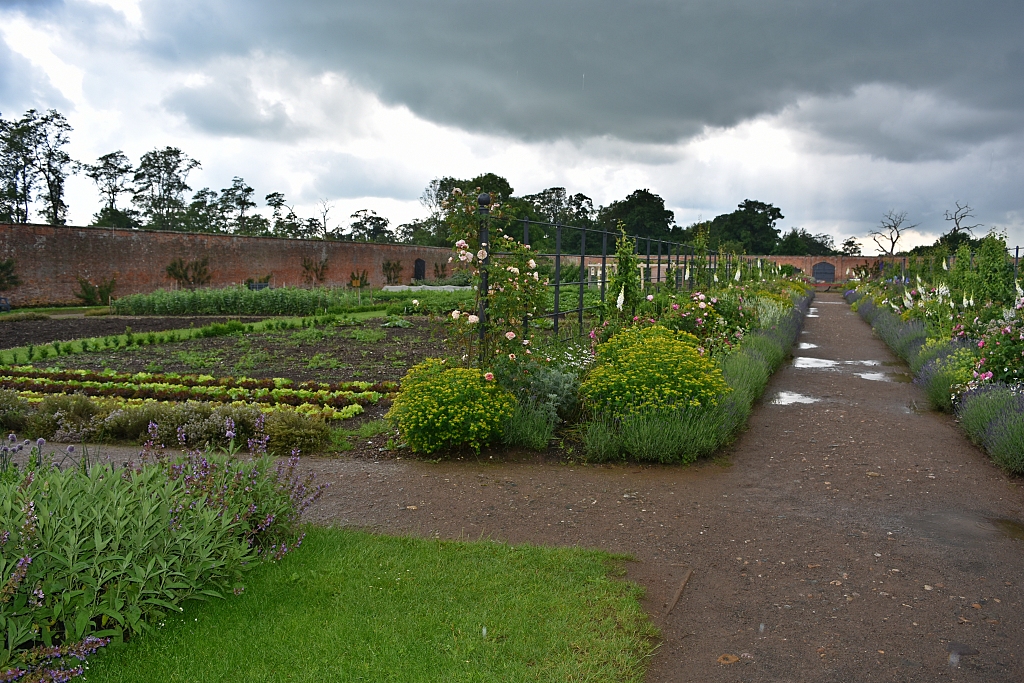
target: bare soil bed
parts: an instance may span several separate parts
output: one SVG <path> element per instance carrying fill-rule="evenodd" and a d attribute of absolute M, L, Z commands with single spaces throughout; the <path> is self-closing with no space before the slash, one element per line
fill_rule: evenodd
<path fill-rule="evenodd" d="M 652 683 L 692 681 L 1024 681 L 1024 589 L 1024 492 L 1021 480 L 1007 477 L 962 436 L 948 416 L 925 410 L 925 399 L 903 366 L 836 294 L 819 294 L 792 362 L 778 371 L 743 435 L 718 458 L 689 468 L 581 464 L 578 446 L 568 439 L 539 454 L 496 449 L 430 463 L 385 450 L 387 434 L 359 441 L 346 458 L 304 458 L 304 464 L 332 486 L 308 515 L 313 523 L 372 528 L 380 533 L 593 547 L 633 555 L 628 577 L 647 588 L 646 606 L 664 636 L 646 679 Z M 174 351 L 222 354 L 205 372 L 228 374 L 253 349 L 267 355 L 245 374 L 303 379 L 397 379 L 414 360 L 442 351 L 442 342 L 421 323 L 411 329 L 387 329 L 379 341 L 358 341 L 342 327 L 321 339 L 298 343 L 289 333 L 249 339 L 248 351 L 239 350 L 243 338 L 220 338 L 103 356 L 91 354 L 60 359 L 78 366 L 141 369 L 153 362 L 167 363 L 165 370 L 196 371 L 184 362 L 167 360 Z M 346 367 L 307 367 L 317 353 L 343 361 Z M 676 606 L 667 614 L 687 569 L 692 572 Z M 368 417 L 379 417 L 385 408 L 375 406 Z M 116 460 L 121 449 L 102 447 Z"/>
<path fill-rule="evenodd" d="M 444 354 L 444 345 L 440 330 L 433 330 L 424 318 L 410 318 L 411 328 L 381 328 L 382 318 L 368 318 L 361 326 L 317 328 L 256 333 L 191 340 L 177 343 L 138 347 L 116 352 L 95 352 L 50 359 L 45 364 L 53 367 L 99 369 L 108 368 L 120 371 L 203 373 L 218 376 L 245 376 L 257 378 L 282 377 L 298 381 L 314 380 L 323 382 L 399 380 L 409 367 L 426 357 Z M 177 327 L 188 327 L 188 319 L 178 318 Z M 121 320 L 149 320 L 143 318 Z"/>
<path fill-rule="evenodd" d="M 231 319 L 247 322 L 257 322 L 265 318 L 236 318 L 199 316 L 189 317 L 92 316 L 88 317 L 56 317 L 40 320 L 21 320 L 7 321 L 0 317 L 0 350 L 31 344 L 38 345 L 59 341 L 64 342 L 82 338 L 123 334 L 127 325 L 135 332 L 154 332 L 187 328 L 191 325 L 198 327 Z"/>

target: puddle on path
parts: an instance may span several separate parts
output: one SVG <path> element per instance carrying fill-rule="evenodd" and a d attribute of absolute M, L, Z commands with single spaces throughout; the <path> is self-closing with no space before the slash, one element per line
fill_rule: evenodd
<path fill-rule="evenodd" d="M 1019 522 L 1008 518 L 994 518 L 989 520 L 1002 534 L 1010 538 L 1024 541 L 1024 523 Z"/>
<path fill-rule="evenodd" d="M 907 523 L 911 530 L 919 535 L 947 543 L 956 546 L 972 548 L 985 546 L 998 536 L 1024 541 L 1024 523 L 1008 518 L 989 517 L 970 513 L 942 512 L 924 516 L 907 518 Z"/>
<path fill-rule="evenodd" d="M 811 404 L 821 401 L 820 399 L 799 394 L 800 393 L 785 391 L 780 391 L 776 397 L 770 402 L 775 405 Z"/>
<path fill-rule="evenodd" d="M 815 307 L 809 307 L 808 312 L 805 317 L 810 318 L 815 318 L 820 317 L 816 314 L 818 314 L 818 309 Z"/>
<path fill-rule="evenodd" d="M 874 381 L 893 381 L 889 374 L 882 372 L 866 372 L 862 373 L 854 373 L 858 376 L 864 379 Z"/>
<path fill-rule="evenodd" d="M 808 357 L 794 357 L 793 364 L 794 368 L 809 369 L 814 369 L 833 368 L 839 365 L 838 361 L 833 360 Z"/>
<path fill-rule="evenodd" d="M 863 360 L 841 361 L 810 357 L 796 356 L 793 360 L 794 367 L 804 369 L 828 369 L 835 368 L 841 365 L 877 366 L 880 365 L 880 361 L 874 360 Z"/>
<path fill-rule="evenodd" d="M 818 348 L 818 345 L 811 343 L 807 343 L 803 342 L 798 345 L 799 350 L 805 350 L 814 348 Z"/>

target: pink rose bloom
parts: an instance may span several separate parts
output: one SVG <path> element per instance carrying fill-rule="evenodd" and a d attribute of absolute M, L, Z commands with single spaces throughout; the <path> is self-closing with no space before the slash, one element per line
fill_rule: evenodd
<path fill-rule="evenodd" d="M 472 315 L 472 314 L 467 316 L 467 322 L 471 324 L 475 324 L 479 322 L 479 317 L 476 315 Z"/>
<path fill-rule="evenodd" d="M 711 300 L 712 304 L 716 304 L 718 301 L 716 297 L 712 297 Z"/>
<path fill-rule="evenodd" d="M 699 308 L 704 309 L 707 307 L 707 304 L 703 303 L 705 302 L 701 302 L 697 305 L 699 305 Z"/>
<path fill-rule="evenodd" d="M 505 334 L 506 339 L 511 340 L 509 341 L 513 340 L 516 336 L 515 332 L 510 331 Z"/>
<path fill-rule="evenodd" d="M 461 314 L 462 313 L 458 310 L 454 310 L 451 314 L 451 316 L 454 320 L 458 320 Z"/>
<path fill-rule="evenodd" d="M 985 343 L 983 340 L 978 342 L 978 348 L 983 348 L 985 344 Z"/>
<path fill-rule="evenodd" d="M 646 299 L 649 301 L 653 301 L 654 300 L 654 296 L 652 295 L 647 295 Z"/>
<path fill-rule="evenodd" d="M 484 379 L 487 381 L 494 381 L 494 375 L 492 372 L 488 372 L 484 374 Z"/>

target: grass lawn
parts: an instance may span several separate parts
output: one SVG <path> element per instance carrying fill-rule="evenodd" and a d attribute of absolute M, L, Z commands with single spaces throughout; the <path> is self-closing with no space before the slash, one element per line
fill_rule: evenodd
<path fill-rule="evenodd" d="M 277 563 L 260 566 L 247 577 L 247 588 L 241 596 L 190 605 L 155 632 L 123 646 L 102 651 L 91 660 L 86 680 L 94 682 L 227 681 L 392 681 L 398 683 L 421 681 L 641 681 L 657 633 L 640 606 L 641 588 L 614 578 L 621 570 L 621 559 L 598 551 L 386 537 L 356 531 L 312 528 L 302 548 Z"/>

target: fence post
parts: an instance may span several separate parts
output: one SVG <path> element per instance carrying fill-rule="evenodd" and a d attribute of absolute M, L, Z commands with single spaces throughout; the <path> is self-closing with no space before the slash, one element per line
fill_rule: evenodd
<path fill-rule="evenodd" d="M 657 276 L 655 284 L 655 289 L 659 289 L 662 279 L 661 272 L 662 240 L 658 239 L 657 242 L 658 246 L 657 255 Z"/>
<path fill-rule="evenodd" d="M 1020 247 L 1017 245 L 1016 249 L 1014 265 L 1015 280 L 1018 279 L 1019 262 L 1020 254 Z"/>
<path fill-rule="evenodd" d="M 529 247 L 529 224 L 527 218 L 523 218 L 523 244 Z M 529 311 L 524 312 L 523 325 L 523 336 L 525 340 L 528 336 L 529 318 Z"/>
<path fill-rule="evenodd" d="M 579 330 L 579 334 L 583 335 L 584 299 L 584 293 L 585 289 L 584 280 L 586 252 L 586 230 L 584 227 L 581 231 L 581 250 L 579 274 L 579 297 L 578 306 L 579 310 L 578 314 Z"/>
<path fill-rule="evenodd" d="M 648 284 L 652 282 L 650 271 L 651 257 L 651 241 L 650 237 L 646 237 L 646 245 L 645 276 L 645 280 Z"/>
<path fill-rule="evenodd" d="M 555 267 L 554 278 L 555 278 L 554 301 L 554 316 L 553 331 L 556 340 L 558 336 L 560 292 L 560 275 L 561 243 L 561 225 L 556 223 Z"/>
<path fill-rule="evenodd" d="M 600 321 L 603 325 L 604 319 L 604 305 L 606 301 L 607 265 L 607 242 L 608 232 L 602 229 L 602 245 L 601 264 L 600 287 L 600 297 L 602 304 L 600 311 Z"/>
<path fill-rule="evenodd" d="M 479 289 L 479 326 L 480 359 L 481 363 L 485 362 L 485 339 L 487 324 L 488 276 L 488 268 L 490 261 L 489 224 L 488 226 L 489 207 L 491 200 L 489 193 L 481 193 L 478 197 L 478 215 L 480 248 L 484 250 L 485 255 L 480 266 L 481 275 Z"/>

